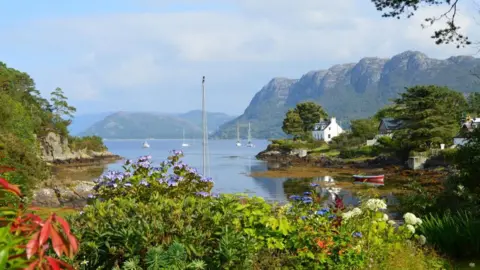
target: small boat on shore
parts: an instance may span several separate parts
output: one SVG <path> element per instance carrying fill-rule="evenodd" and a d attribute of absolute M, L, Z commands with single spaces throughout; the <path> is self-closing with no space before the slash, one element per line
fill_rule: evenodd
<path fill-rule="evenodd" d="M 364 184 L 376 186 L 384 186 L 384 175 L 353 175 L 354 180 L 354 184 Z"/>

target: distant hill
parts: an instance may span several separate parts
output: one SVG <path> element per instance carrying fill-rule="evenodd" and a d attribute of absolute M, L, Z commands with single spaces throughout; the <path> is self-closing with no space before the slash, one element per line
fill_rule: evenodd
<path fill-rule="evenodd" d="M 274 78 L 255 95 L 242 115 L 221 126 L 213 136 L 219 138 L 234 138 L 236 133 L 236 122 L 243 124 L 251 122 L 252 136 L 256 138 L 276 138 L 285 136 L 281 129 L 283 119 L 287 110 L 294 107 L 298 102 L 313 101 L 323 106 L 330 116 L 335 116 L 342 126 L 347 127 L 350 120 L 372 116 L 379 109 L 389 103 L 391 99 L 395 98 L 409 86 L 431 84 L 445 86 L 464 93 L 480 91 L 480 87 L 475 77 L 471 75 L 472 70 L 480 71 L 480 59 L 469 56 L 456 56 L 443 60 L 429 58 L 424 53 L 413 51 L 407 51 L 387 59 L 371 57 L 361 59 L 358 63 L 335 65 L 328 69 L 308 72 L 299 79 Z"/>
<path fill-rule="evenodd" d="M 95 123 L 102 120 L 107 116 L 113 113 L 114 112 L 103 112 L 101 113 L 96 113 L 86 114 L 76 115 L 71 123 L 68 128 L 71 134 L 73 135 L 77 135 L 83 132 Z"/>
<path fill-rule="evenodd" d="M 220 126 L 229 121 L 233 120 L 236 116 L 225 115 L 227 114 L 216 112 L 207 112 L 207 126 L 209 131 L 212 132 L 217 131 Z M 183 114 L 180 114 L 177 116 L 188 121 L 200 127 L 202 126 L 202 111 L 200 110 L 193 110 Z"/>
<path fill-rule="evenodd" d="M 170 139 L 181 138 L 184 129 L 186 139 L 202 137 L 201 111 L 192 111 L 184 114 L 169 114 L 146 112 L 117 112 L 109 115 L 93 124 L 83 132 L 79 134 L 83 136 L 88 135 L 95 135 L 109 139 L 145 139 L 149 138 L 162 139 Z M 235 117 L 220 113 L 207 113 L 207 121 L 209 127 L 212 127 L 212 132 L 217 127 L 234 118 Z"/>

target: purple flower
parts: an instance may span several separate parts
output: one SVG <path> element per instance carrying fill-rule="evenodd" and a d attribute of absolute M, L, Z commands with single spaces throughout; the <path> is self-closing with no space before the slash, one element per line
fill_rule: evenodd
<path fill-rule="evenodd" d="M 362 233 L 360 232 L 354 232 L 353 235 L 353 237 L 361 238 L 362 237 Z"/>
<path fill-rule="evenodd" d="M 213 179 L 210 177 L 203 177 L 199 180 L 202 182 L 207 183 L 213 183 Z"/>
<path fill-rule="evenodd" d="M 306 216 L 302 216 L 301 218 L 302 220 L 306 220 L 308 218 Z"/>
<path fill-rule="evenodd" d="M 219 198 L 220 196 L 220 194 L 216 193 L 212 193 L 211 197 L 212 196 L 214 198 Z"/>
<path fill-rule="evenodd" d="M 202 196 L 203 197 L 207 197 L 211 195 L 209 193 L 204 191 L 199 191 L 201 192 L 196 192 L 196 195 Z"/>
<path fill-rule="evenodd" d="M 138 166 L 142 168 L 146 168 L 146 169 L 150 168 L 151 164 L 148 160 L 144 160 L 146 161 L 141 161 L 137 163 Z"/>
<path fill-rule="evenodd" d="M 332 219 L 336 218 L 336 215 L 334 214 L 332 214 L 328 216 L 328 219 Z"/>
<path fill-rule="evenodd" d="M 297 201 L 301 200 L 301 196 L 297 195 L 292 195 L 288 198 L 291 200 Z"/>
<path fill-rule="evenodd" d="M 310 183 L 310 186 L 313 187 L 317 187 L 320 185 L 316 183 Z"/>
<path fill-rule="evenodd" d="M 161 184 L 162 184 L 166 182 L 165 179 L 162 178 L 158 178 L 157 181 Z"/>
<path fill-rule="evenodd" d="M 129 182 L 128 182 L 123 185 L 126 187 L 132 187 L 132 184 Z"/>
<path fill-rule="evenodd" d="M 306 196 L 309 196 L 313 193 L 309 192 L 304 192 L 305 197 Z"/>
<path fill-rule="evenodd" d="M 303 203 L 308 203 L 306 204 L 310 203 L 313 203 L 313 199 L 311 197 L 305 196 L 301 198 L 301 199 Z"/>
<path fill-rule="evenodd" d="M 325 215 L 328 211 L 325 211 L 323 208 L 322 210 L 316 211 L 317 216 L 318 215 L 322 215 L 321 216 Z"/>
<path fill-rule="evenodd" d="M 149 186 L 149 183 L 144 179 L 140 181 L 140 184 L 145 186 Z"/>
<path fill-rule="evenodd" d="M 92 194 L 88 194 L 87 198 L 92 199 L 94 199 L 96 196 Z"/>
<path fill-rule="evenodd" d="M 175 156 L 178 156 L 183 154 L 184 153 L 180 150 L 172 150 L 172 154 Z"/>

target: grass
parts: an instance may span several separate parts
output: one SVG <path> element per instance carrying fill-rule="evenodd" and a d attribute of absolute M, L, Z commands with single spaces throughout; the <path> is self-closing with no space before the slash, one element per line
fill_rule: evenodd
<path fill-rule="evenodd" d="M 310 151 L 309 152 L 310 155 L 315 157 L 320 156 L 337 157 L 340 153 L 339 151 L 335 149 L 331 149 L 328 144 L 324 144 L 324 145 L 315 148 Z"/>
<path fill-rule="evenodd" d="M 70 208 L 64 207 L 66 208 L 57 208 L 39 207 L 31 207 L 28 211 L 34 213 L 42 218 L 46 218 L 51 215 L 49 214 L 55 213 L 60 216 L 65 218 L 67 216 L 78 212 L 78 210 L 76 209 Z"/>

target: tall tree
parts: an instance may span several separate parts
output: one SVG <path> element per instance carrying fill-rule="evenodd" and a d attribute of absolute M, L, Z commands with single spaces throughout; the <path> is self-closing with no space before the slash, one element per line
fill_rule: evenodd
<path fill-rule="evenodd" d="M 284 120 L 282 128 L 286 134 L 292 135 L 295 137 L 299 137 L 308 134 L 313 130 L 315 124 L 319 122 L 323 118 L 329 117 L 328 115 L 321 106 L 313 102 L 304 102 L 302 103 L 298 103 L 295 108 L 288 111 Z"/>
<path fill-rule="evenodd" d="M 444 12 L 436 16 L 425 18 L 425 24 L 422 25 L 423 27 L 437 23 L 441 20 L 446 20 L 444 27 L 435 31 L 433 36 L 431 36 L 435 41 L 436 44 L 447 44 L 452 43 L 457 44 L 457 48 L 471 44 L 467 36 L 461 33 L 457 18 L 457 9 L 459 0 L 371 0 L 374 4 L 377 10 L 383 12 L 382 17 L 391 17 L 399 19 L 403 16 L 409 18 L 414 16 L 418 9 L 428 6 L 440 6 L 445 7 Z"/>
<path fill-rule="evenodd" d="M 294 109 L 290 109 L 287 113 L 285 118 L 283 121 L 282 130 L 287 134 L 291 135 L 295 138 L 298 138 L 304 135 L 303 126 L 303 122 L 299 115 Z"/>
<path fill-rule="evenodd" d="M 460 121 L 467 105 L 465 99 L 461 93 L 451 90 L 446 87 L 441 87 L 432 85 L 426 86 L 417 86 L 409 88 L 399 98 L 395 100 L 399 114 L 399 119 L 403 120 L 404 124 L 403 128 L 399 131 L 395 133 L 394 138 L 399 141 L 403 149 L 407 152 L 411 150 L 419 151 L 423 151 L 443 143 L 448 145 L 453 143 L 453 138 L 458 132 L 460 128 Z"/>
<path fill-rule="evenodd" d="M 468 97 L 467 99 L 468 103 L 468 111 L 471 115 L 472 114 L 477 117 L 480 117 L 480 93 L 471 93 Z"/>
<path fill-rule="evenodd" d="M 57 87 L 51 94 L 51 108 L 52 112 L 54 115 L 54 119 L 57 123 L 63 120 L 69 120 L 73 118 L 75 111 L 76 113 L 76 108 L 68 104 L 68 99 L 64 94 L 63 90 L 61 88 Z"/>
<path fill-rule="evenodd" d="M 351 135 L 354 137 L 359 138 L 363 141 L 374 138 L 377 135 L 379 122 L 374 119 L 359 119 L 357 120 L 352 120 L 351 123 Z"/>

